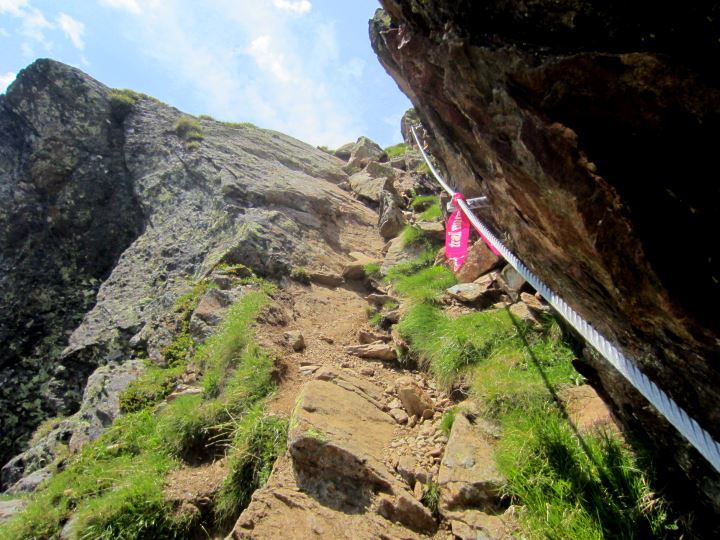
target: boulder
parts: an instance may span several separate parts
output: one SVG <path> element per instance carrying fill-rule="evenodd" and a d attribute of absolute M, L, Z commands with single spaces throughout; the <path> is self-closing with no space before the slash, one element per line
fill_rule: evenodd
<path fill-rule="evenodd" d="M 401 208 L 401 201 L 399 196 L 388 180 L 379 196 L 379 211 L 378 230 L 380 235 L 386 240 L 397 236 L 406 224 L 404 214 Z"/>
<path fill-rule="evenodd" d="M 346 162 L 350 160 L 351 155 L 354 148 L 357 143 L 348 143 L 343 145 L 334 151 L 334 155 L 338 158 Z"/>
<path fill-rule="evenodd" d="M 487 290 L 487 288 L 480 284 L 474 283 L 460 283 L 447 289 L 450 296 L 462 302 L 471 304 L 477 301 Z"/>
<path fill-rule="evenodd" d="M 359 198 L 375 204 L 379 203 L 381 194 L 387 180 L 383 177 L 374 177 L 363 170 L 352 175 L 349 179 L 350 186 L 353 192 L 357 194 Z"/>
<path fill-rule="evenodd" d="M 497 468 L 494 456 L 494 439 L 495 427 L 461 407 L 456 414 L 444 455 L 441 461 L 438 482 L 441 488 L 441 509 L 442 514 L 459 509 L 473 508 L 494 512 L 500 507 L 501 491 L 504 480 Z"/>
<path fill-rule="evenodd" d="M 401 409 L 391 409 L 388 414 L 399 424 L 406 424 L 409 419 L 408 415 Z"/>
<path fill-rule="evenodd" d="M 460 283 L 469 283 L 474 281 L 484 274 L 485 274 L 496 268 L 502 262 L 502 258 L 495 255 L 488 247 L 482 239 L 479 239 L 469 248 L 466 260 L 462 267 L 455 272 L 456 277 Z"/>
<path fill-rule="evenodd" d="M 304 350 L 306 346 L 303 334 L 299 330 L 294 330 L 283 333 L 284 343 L 294 351 L 297 352 Z"/>
<path fill-rule="evenodd" d="M 397 360 L 397 354 L 394 347 L 386 343 L 380 342 L 366 344 L 345 346 L 344 351 L 349 354 L 362 358 L 389 361 Z"/>
<path fill-rule="evenodd" d="M 416 532 L 433 532 L 436 526 L 430 512 L 412 497 L 405 484 L 399 481 L 384 463 L 385 452 L 394 436 L 396 422 L 375 403 L 374 396 L 382 395 L 382 389 L 364 381 L 356 381 L 332 370 L 324 370 L 324 379 L 311 381 L 303 388 L 291 418 L 288 439 L 288 454 L 276 463 L 267 485 L 255 493 L 248 508 L 243 511 L 232 534 L 232 538 L 275 538 L 285 536 L 290 529 L 294 538 L 314 538 L 319 537 L 344 539 L 399 538 L 418 539 Z"/>
<path fill-rule="evenodd" d="M 509 307 L 510 312 L 521 321 L 526 324 L 537 330 L 542 329 L 542 325 L 538 319 L 535 316 L 532 310 L 523 302 L 517 302 Z"/>
<path fill-rule="evenodd" d="M 423 413 L 428 410 L 433 412 L 434 408 L 434 404 L 431 398 L 427 395 L 423 389 L 418 386 L 412 378 L 408 377 L 401 377 L 396 383 L 398 397 L 402 403 L 405 410 L 411 416 L 423 417 Z"/>
<path fill-rule="evenodd" d="M 7 494 L 16 494 L 29 493 L 35 491 L 38 487 L 41 484 L 52 476 L 52 472 L 49 467 L 44 467 L 46 468 L 39 469 L 22 478 L 7 489 Z"/>
<path fill-rule="evenodd" d="M 26 501 L 19 499 L 11 499 L 7 500 L 0 500 L 0 525 L 11 518 L 16 514 L 22 511 L 22 509 L 27 505 Z"/>
<path fill-rule="evenodd" d="M 445 224 L 441 222 L 419 222 L 414 225 L 424 232 L 426 236 L 439 241 L 444 241 L 446 235 Z"/>
<path fill-rule="evenodd" d="M 379 341 L 381 342 L 388 343 L 392 338 L 386 334 L 384 334 L 367 330 L 361 329 L 358 333 L 358 341 L 362 344 L 370 344 L 375 343 Z"/>
<path fill-rule="evenodd" d="M 342 276 L 330 271 L 322 270 L 313 270 L 308 272 L 308 276 L 312 282 L 321 285 L 331 287 L 336 287 L 342 284 L 343 280 Z"/>
<path fill-rule="evenodd" d="M 361 136 L 354 145 L 350 153 L 348 164 L 349 167 L 362 168 L 366 167 L 371 161 L 381 161 L 385 155 L 384 150 L 374 142 L 366 137 Z"/>

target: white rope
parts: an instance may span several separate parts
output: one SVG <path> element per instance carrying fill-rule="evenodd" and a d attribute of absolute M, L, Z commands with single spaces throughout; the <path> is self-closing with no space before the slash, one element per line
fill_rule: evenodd
<path fill-rule="evenodd" d="M 498 240 L 496 236 L 479 220 L 463 200 L 456 201 L 474 226 L 517 272 L 557 310 L 569 324 L 633 385 L 712 465 L 720 473 L 720 444 L 661 389 L 643 373 L 614 345 L 604 337 L 526 267 L 523 262 Z M 436 179 L 451 197 L 455 195 L 455 191 L 443 180 L 431 163 L 420 142 L 413 126 L 411 130 L 425 161 Z"/>

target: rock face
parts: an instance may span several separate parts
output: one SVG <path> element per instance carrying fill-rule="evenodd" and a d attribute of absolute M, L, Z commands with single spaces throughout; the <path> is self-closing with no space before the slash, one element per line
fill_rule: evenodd
<path fill-rule="evenodd" d="M 411 100 L 428 133 L 432 151 L 466 196 L 487 195 L 490 205 L 479 214 L 536 273 L 600 331 L 619 346 L 716 439 L 720 441 L 720 389 L 719 244 L 708 239 L 708 231 L 720 230 L 718 186 L 707 178 L 716 165 L 713 148 L 720 119 L 720 91 L 713 59 L 720 51 L 719 32 L 711 2 L 701 2 L 692 9 L 596 2 L 535 0 L 519 4 L 501 1 L 381 0 L 384 7 L 371 22 L 371 41 L 383 65 Z M 664 478 L 671 483 L 690 477 L 693 493 L 698 490 L 720 512 L 720 476 L 604 360 L 589 354 L 581 368 L 611 404 L 626 428 L 655 450 Z"/>
<path fill-rule="evenodd" d="M 242 263 L 263 275 L 280 274 L 314 259 L 329 266 L 344 258 L 346 229 L 361 227 L 374 228 L 377 216 L 336 186 L 348 179 L 341 160 L 282 134 L 252 127 L 235 127 L 211 120 L 197 120 L 204 137 L 199 144 L 188 144 L 174 127 L 183 113 L 146 96 L 130 96 L 131 106 L 120 107 L 108 88 L 78 70 L 51 60 L 39 60 L 23 71 L 0 99 L 0 355 L 0 464 L 22 448 L 32 430 L 46 416 L 76 412 L 88 377 L 100 364 L 125 361 L 146 347 L 141 330 L 174 305 L 175 298 L 187 291 L 187 280 L 206 275 L 219 263 Z"/>
<path fill-rule="evenodd" d="M 422 538 L 417 533 L 430 533 L 437 527 L 430 513 L 407 489 L 404 483 L 396 478 L 383 462 L 383 455 L 393 437 L 396 421 L 381 410 L 382 389 L 361 379 L 324 368 L 302 391 L 292 416 L 288 438 L 288 455 L 277 462 L 267 485 L 254 493 L 250 505 L 241 515 L 232 534 L 232 538 L 281 538 L 291 529 L 293 538 L 374 538 L 405 539 Z"/>

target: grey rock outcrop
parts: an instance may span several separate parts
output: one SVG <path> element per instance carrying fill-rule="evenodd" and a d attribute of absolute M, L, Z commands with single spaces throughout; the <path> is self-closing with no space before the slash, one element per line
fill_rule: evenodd
<path fill-rule="evenodd" d="M 344 230 L 349 227 L 374 227 L 377 216 L 336 186 L 348 178 L 339 159 L 283 134 L 248 126 L 229 125 L 207 119 L 198 120 L 204 139 L 189 145 L 174 128 L 182 112 L 145 96 L 130 94 L 131 105 L 119 112 L 110 89 L 76 69 L 50 60 L 39 60 L 20 73 L 0 102 L 0 277 L 0 463 L 22 448 L 33 428 L 46 416 L 76 412 L 88 377 L 100 364 L 124 361 L 146 345 L 142 339 L 130 340 L 172 306 L 178 295 L 186 292 L 187 280 L 207 275 L 218 263 L 242 263 L 263 275 L 279 275 L 319 254 L 340 261 L 345 251 Z"/>

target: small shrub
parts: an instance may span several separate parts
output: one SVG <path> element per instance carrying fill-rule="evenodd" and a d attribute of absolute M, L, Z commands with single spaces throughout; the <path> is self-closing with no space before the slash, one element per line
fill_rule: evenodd
<path fill-rule="evenodd" d="M 210 115 L 205 114 L 201 114 L 198 118 L 202 120 L 215 121 L 216 121 L 216 119 Z"/>
<path fill-rule="evenodd" d="M 291 271 L 290 275 L 291 279 L 292 279 L 302 284 L 306 285 L 310 285 L 310 277 L 308 272 L 306 268 L 302 267 L 296 267 Z"/>
<path fill-rule="evenodd" d="M 440 429 L 445 435 L 445 436 L 449 437 L 454 423 L 457 411 L 454 407 L 447 410 L 444 414 L 441 421 L 440 425 Z"/>
<path fill-rule="evenodd" d="M 410 146 L 405 143 L 401 143 L 385 148 L 385 152 L 389 159 L 402 156 L 406 154 L 406 153 L 410 151 Z"/>
<path fill-rule="evenodd" d="M 196 140 L 192 140 L 194 141 L 190 141 L 185 144 L 185 149 L 192 152 L 200 148 L 201 144 Z"/>
<path fill-rule="evenodd" d="M 324 152 L 329 154 L 334 155 L 334 150 L 333 150 L 328 147 L 324 145 L 319 145 L 321 146 L 317 146 L 318 149 Z"/>
<path fill-rule="evenodd" d="M 200 141 L 204 139 L 200 122 L 195 118 L 188 116 L 183 116 L 175 123 L 175 131 L 180 138 L 187 142 L 196 141 Z"/>
<path fill-rule="evenodd" d="M 423 162 L 416 168 L 416 172 L 422 174 L 430 175 L 431 171 L 428 165 L 424 162 Z"/>
<path fill-rule="evenodd" d="M 439 514 L 439 506 L 441 494 L 441 488 L 437 483 L 431 480 L 424 487 L 423 495 L 421 501 L 432 513 L 436 518 Z"/>
<path fill-rule="evenodd" d="M 131 90 L 125 89 L 112 89 L 108 96 L 112 115 L 118 123 L 122 123 L 142 95 Z"/>
<path fill-rule="evenodd" d="M 178 334 L 172 342 L 163 352 L 164 358 L 167 366 L 169 367 L 184 366 L 188 357 L 194 345 L 192 338 L 186 330 Z"/>
<path fill-rule="evenodd" d="M 171 393 L 175 386 L 179 377 L 184 371 L 184 365 L 178 365 L 173 368 L 168 369 L 152 366 L 138 378 L 131 382 L 125 390 L 120 394 L 119 399 L 120 408 L 122 412 L 127 413 L 136 412 L 147 408 L 153 406 L 161 401 Z"/>

